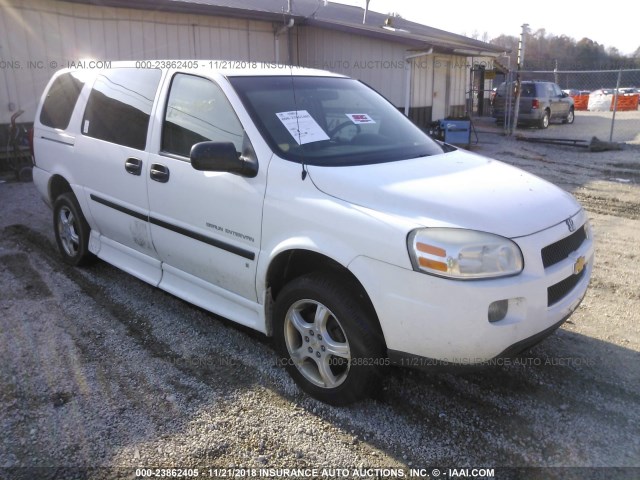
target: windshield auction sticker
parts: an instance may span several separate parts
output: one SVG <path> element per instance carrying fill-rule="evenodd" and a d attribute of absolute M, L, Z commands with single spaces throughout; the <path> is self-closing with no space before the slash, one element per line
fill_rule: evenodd
<path fill-rule="evenodd" d="M 275 113 L 290 133 L 296 142 L 300 145 L 319 141 L 330 140 L 326 133 L 309 113 L 305 110 L 294 111 Z"/>
<path fill-rule="evenodd" d="M 369 115 L 362 113 L 352 113 L 350 114 L 344 114 L 355 124 L 372 124 L 376 123 Z"/>

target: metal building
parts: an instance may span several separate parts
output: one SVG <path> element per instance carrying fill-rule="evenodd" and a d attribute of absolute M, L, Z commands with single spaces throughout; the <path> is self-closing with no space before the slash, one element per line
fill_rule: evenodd
<path fill-rule="evenodd" d="M 4 0 L 0 4 L 0 124 L 6 125 L 17 110 L 24 110 L 20 122 L 32 122 L 37 103 L 53 71 L 68 66 L 89 67 L 88 59 L 95 61 L 154 59 L 227 59 L 300 65 L 335 71 L 360 79 L 378 90 L 421 125 L 436 119 L 465 114 L 473 104 L 470 92 L 474 84 L 472 74 L 481 63 L 491 70 L 493 59 L 503 53 L 499 47 L 401 19 L 370 11 L 365 13 L 365 9 L 315 0 Z"/>

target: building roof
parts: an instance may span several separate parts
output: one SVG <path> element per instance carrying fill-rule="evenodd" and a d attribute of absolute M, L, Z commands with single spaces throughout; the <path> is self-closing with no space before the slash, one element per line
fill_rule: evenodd
<path fill-rule="evenodd" d="M 223 16 L 285 23 L 292 18 L 297 26 L 313 26 L 371 37 L 406 45 L 409 49 L 422 50 L 431 48 L 440 53 L 455 53 L 467 56 L 496 56 L 504 53 L 504 48 L 484 42 L 417 23 L 398 17 L 389 17 L 388 15 L 369 10 L 366 16 L 366 23 L 363 24 L 364 8 L 316 0 L 64 0 L 78 3 L 159 11 L 169 11 L 194 14 Z"/>

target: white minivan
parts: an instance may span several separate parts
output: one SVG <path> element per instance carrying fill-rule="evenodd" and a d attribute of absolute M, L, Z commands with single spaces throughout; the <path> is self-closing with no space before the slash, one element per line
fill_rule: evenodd
<path fill-rule="evenodd" d="M 578 306 L 586 291 L 593 264 L 594 246 L 586 213 L 570 194 L 543 180 L 511 166 L 434 141 L 380 95 L 357 80 L 322 71 L 249 63 L 238 69 L 223 68 L 234 62 L 117 62 L 104 69 L 62 70 L 53 75 L 41 99 L 34 126 L 35 186 L 52 209 L 55 235 L 63 261 L 76 266 L 98 257 L 155 286 L 210 311 L 273 337 L 281 362 L 304 391 L 325 402 L 340 405 L 367 397 L 387 364 L 424 368 L 438 364 L 476 364 L 521 352 L 555 331 Z"/>

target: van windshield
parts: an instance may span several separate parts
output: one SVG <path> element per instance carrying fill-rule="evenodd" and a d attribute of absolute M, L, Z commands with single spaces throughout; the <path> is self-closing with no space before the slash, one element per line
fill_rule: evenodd
<path fill-rule="evenodd" d="M 274 152 L 288 160 L 323 166 L 341 166 L 389 162 L 444 153 L 443 149 L 380 95 L 360 82 L 349 78 L 298 76 L 263 76 L 259 77 L 232 77 L 228 79 L 239 95 L 245 107 Z"/>

